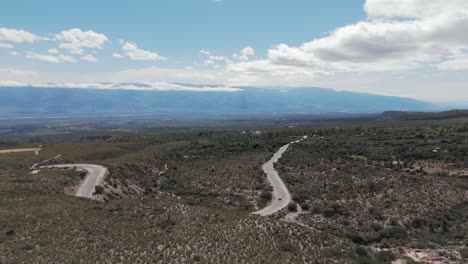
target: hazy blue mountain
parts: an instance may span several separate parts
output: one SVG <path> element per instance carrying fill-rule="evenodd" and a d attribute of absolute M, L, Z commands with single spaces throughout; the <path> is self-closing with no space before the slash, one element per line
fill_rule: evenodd
<path fill-rule="evenodd" d="M 6 117 L 17 116 L 97 115 L 140 114 L 178 114 L 191 113 L 203 115 L 246 114 L 268 115 L 273 114 L 314 114 L 337 113 L 376 113 L 386 111 L 423 111 L 438 110 L 436 106 L 428 103 L 411 99 L 350 92 L 339 92 L 330 89 L 316 88 L 299 88 L 282 91 L 278 89 L 264 89 L 252 87 L 242 87 L 243 91 L 239 92 L 201 92 L 179 91 L 148 91 L 126 90 L 78 89 L 16 87 L 12 88 L 5 87 L 0 89 L 0 116 Z"/>

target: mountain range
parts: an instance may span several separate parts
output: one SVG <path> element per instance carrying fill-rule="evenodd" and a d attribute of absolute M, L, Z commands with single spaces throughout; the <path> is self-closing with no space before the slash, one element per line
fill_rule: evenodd
<path fill-rule="evenodd" d="M 190 113 L 200 115 L 262 115 L 346 113 L 353 114 L 380 113 L 386 111 L 430 111 L 439 110 L 438 106 L 425 102 L 406 98 L 340 91 L 330 89 L 318 88 L 273 89 L 250 87 L 238 87 L 239 91 L 230 92 L 220 91 L 136 90 L 108 89 L 58 88 L 23 87 L 2 87 L 0 91 L 0 117 L 14 117 L 31 116 L 35 117 L 48 116 L 107 115 L 129 115 L 144 114 L 181 115 Z"/>

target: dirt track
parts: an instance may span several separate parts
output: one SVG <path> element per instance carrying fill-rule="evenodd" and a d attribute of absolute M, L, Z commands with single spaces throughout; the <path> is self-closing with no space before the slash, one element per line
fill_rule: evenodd
<path fill-rule="evenodd" d="M 38 152 L 42 149 L 40 148 L 23 148 L 19 149 L 12 149 L 0 150 L 0 154 L 14 153 L 29 152 L 35 152 L 36 155 L 38 155 Z"/>
<path fill-rule="evenodd" d="M 98 165 L 88 164 L 64 164 L 62 165 L 56 165 L 44 166 L 40 168 L 60 168 L 71 169 L 75 168 L 85 170 L 87 171 L 87 175 L 84 181 L 79 186 L 75 196 L 93 199 L 97 198 L 94 196 L 95 186 L 101 185 L 104 178 L 108 172 L 107 168 Z"/>

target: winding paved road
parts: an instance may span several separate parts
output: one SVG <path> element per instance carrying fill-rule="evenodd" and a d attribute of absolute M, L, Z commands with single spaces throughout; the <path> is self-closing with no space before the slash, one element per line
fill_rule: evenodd
<path fill-rule="evenodd" d="M 95 199 L 95 196 L 93 194 L 95 191 L 95 187 L 101 184 L 104 178 L 108 172 L 108 169 L 102 166 L 90 164 L 61 164 L 63 165 L 58 165 L 44 166 L 40 168 L 76 168 L 85 170 L 88 172 L 84 181 L 79 186 L 75 196 L 87 198 L 91 199 Z"/>
<path fill-rule="evenodd" d="M 272 196 L 272 200 L 270 204 L 265 208 L 259 211 L 252 213 L 262 216 L 268 216 L 273 214 L 279 211 L 288 206 L 291 201 L 291 196 L 286 186 L 280 177 L 278 173 L 274 168 L 274 164 L 279 160 L 286 151 L 289 148 L 290 144 L 298 143 L 307 138 L 305 135 L 302 139 L 294 141 L 289 144 L 285 145 L 279 149 L 269 161 L 262 166 L 263 171 L 267 174 L 268 180 L 273 188 Z"/>

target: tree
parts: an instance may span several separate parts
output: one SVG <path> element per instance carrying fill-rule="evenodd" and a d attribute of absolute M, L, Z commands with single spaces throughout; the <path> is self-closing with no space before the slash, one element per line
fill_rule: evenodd
<path fill-rule="evenodd" d="M 288 204 L 288 211 L 291 212 L 297 212 L 297 204 L 292 202 Z"/>
<path fill-rule="evenodd" d="M 95 187 L 95 193 L 98 194 L 102 194 L 100 195 L 104 194 L 104 187 L 98 185 L 96 186 Z"/>

